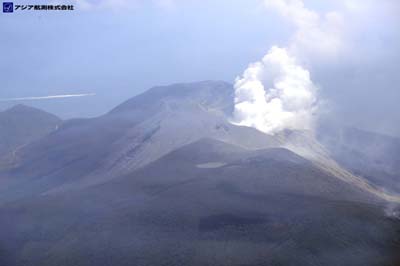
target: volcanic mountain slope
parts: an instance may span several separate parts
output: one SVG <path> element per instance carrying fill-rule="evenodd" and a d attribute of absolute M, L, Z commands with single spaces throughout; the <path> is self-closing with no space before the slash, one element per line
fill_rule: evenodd
<path fill-rule="evenodd" d="M 317 138 L 329 152 L 330 156 L 347 169 L 358 175 L 361 175 L 372 183 L 389 191 L 393 192 L 400 193 L 400 139 L 392 137 L 365 131 L 353 128 L 347 128 L 336 125 L 328 125 L 324 124 L 319 128 Z"/>
<path fill-rule="evenodd" d="M 20 148 L 45 136 L 56 129 L 60 125 L 61 121 L 58 117 L 40 110 L 30 107 L 22 105 L 17 105 L 9 109 L 0 113 L 0 157 L 12 152 L 16 152 Z"/>
<path fill-rule="evenodd" d="M 351 166 L 351 163 L 340 160 L 335 160 L 336 158 L 332 156 L 332 151 L 329 145 L 325 146 L 315 137 L 314 132 L 298 131 L 284 131 L 277 135 L 283 144 L 280 146 L 286 148 L 307 159 L 313 162 L 315 166 L 348 183 L 349 185 L 356 186 L 378 197 L 390 202 L 396 203 L 400 203 L 400 195 L 394 191 L 390 192 L 389 188 L 380 184 L 379 184 L 373 180 L 365 177 L 369 173 L 366 171 L 362 172 L 362 174 L 350 170 L 353 168 L 345 168 L 344 166 Z M 386 177 L 382 176 L 382 180 Z"/>
<path fill-rule="evenodd" d="M 46 138 L 32 144 L 19 151 L 13 164 L 7 169 L 3 170 L 3 176 L 9 177 L 14 176 L 22 177 L 17 179 L 9 178 L 11 183 L 2 187 L 4 192 L 0 198 L 16 198 L 29 192 L 36 193 L 50 192 L 92 185 L 110 180 L 121 174 L 129 172 L 157 159 L 175 149 L 205 137 L 217 139 L 249 148 L 264 148 L 277 145 L 279 141 L 252 128 L 234 126 L 227 120 L 227 114 L 232 107 L 233 100 L 232 91 L 232 85 L 222 82 L 200 82 L 191 84 L 179 84 L 162 87 L 156 87 L 124 103 L 105 115 L 97 118 L 67 121 L 61 127 Z"/>
<path fill-rule="evenodd" d="M 334 160 L 327 149 L 319 143 L 313 135 L 307 132 L 286 131 L 273 136 L 262 133 L 252 128 L 235 126 L 228 121 L 233 107 L 233 89 L 231 84 L 213 81 L 179 84 L 152 88 L 148 91 L 125 102 L 104 116 L 92 119 L 81 119 L 65 122 L 56 132 L 19 150 L 14 154 L 12 163 L 2 170 L 0 202 L 37 194 L 50 193 L 83 188 L 106 182 L 143 166 L 178 148 L 203 138 L 212 138 L 253 150 L 271 147 L 285 147 L 310 160 L 320 168 L 353 186 L 358 186 L 380 198 L 400 203 L 400 198 L 375 187 L 362 177 L 350 173 Z"/>
<path fill-rule="evenodd" d="M 347 171 L 331 157 L 332 153 L 309 132 L 287 131 L 271 136 L 250 128 L 233 125 L 229 121 L 233 103 L 232 84 L 208 81 L 196 83 L 156 87 L 124 103 L 105 115 L 97 118 L 66 121 L 55 131 L 15 152 L 9 164 L 0 171 L 0 265 L 91 265 L 329 265 L 399 265 L 399 221 L 386 215 L 388 195 L 371 185 L 366 180 Z"/>
<path fill-rule="evenodd" d="M 147 165 L 142 168 L 103 184 L 67 192 L 29 198 L 5 204 L 0 207 L 0 263 L 10 266 L 17 265 L 97 265 L 328 265 L 398 265 L 399 233 L 399 220 L 387 218 L 381 205 L 367 193 L 321 171 L 308 161 L 286 149 L 276 148 L 252 151 L 211 139 L 204 139 L 178 149 Z"/>

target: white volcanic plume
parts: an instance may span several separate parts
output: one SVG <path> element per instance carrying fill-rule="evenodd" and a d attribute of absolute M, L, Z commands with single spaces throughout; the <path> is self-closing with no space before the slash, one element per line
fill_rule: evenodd
<path fill-rule="evenodd" d="M 298 59 L 307 57 L 312 51 L 316 57 L 332 56 L 340 49 L 341 43 L 340 31 L 341 25 L 341 17 L 336 13 L 331 12 L 322 17 L 316 12 L 306 9 L 301 0 L 265 0 L 266 7 L 273 8 L 285 18 L 295 25 L 297 30 L 287 48 L 272 47 L 261 61 L 250 64 L 241 77 L 237 78 L 235 84 L 235 107 L 232 121 L 236 124 L 253 127 L 266 133 L 273 134 L 285 129 L 292 129 L 307 130 L 312 129 L 317 105 L 317 90 L 310 77 L 310 72 L 299 64 Z"/>
<path fill-rule="evenodd" d="M 237 79 L 235 85 L 235 108 L 234 117 L 237 124 L 256 128 L 261 131 L 272 134 L 285 129 L 311 129 L 313 122 L 313 115 L 316 108 L 316 88 L 310 78 L 309 72 L 297 64 L 295 58 L 291 57 L 285 48 L 272 47 L 267 55 L 259 62 L 250 65 L 245 71 L 242 78 Z"/>
<path fill-rule="evenodd" d="M 329 12 L 322 15 L 312 10 L 308 9 L 304 6 L 303 0 L 264 0 L 265 4 L 267 8 L 272 9 L 278 13 L 287 21 L 295 26 L 296 30 L 290 41 L 289 47 L 290 51 L 305 60 L 309 59 L 311 56 L 315 59 L 334 57 L 341 49 L 343 44 L 342 39 L 344 24 L 342 16 L 336 12 Z"/>

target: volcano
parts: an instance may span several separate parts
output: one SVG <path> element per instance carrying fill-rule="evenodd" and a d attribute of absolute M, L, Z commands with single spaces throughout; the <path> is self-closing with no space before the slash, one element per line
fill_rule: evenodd
<path fill-rule="evenodd" d="M 392 186 L 400 175 L 395 159 L 399 140 L 351 129 L 358 136 L 338 134 L 323 127 L 314 132 L 286 130 L 273 135 L 268 135 L 253 128 L 235 125 L 230 122 L 234 102 L 233 85 L 220 81 L 204 81 L 155 87 L 123 103 L 104 115 L 96 118 L 67 120 L 36 137 L 17 150 L 8 150 L 1 165 L 0 210 L 0 246 L 0 264 L 11 265 L 296 265 L 397 265 L 399 221 L 394 217 L 387 216 L 386 208 L 400 203 L 399 190 Z M 367 153 L 365 147 L 372 141 L 382 154 L 390 153 L 378 162 L 371 149 Z"/>

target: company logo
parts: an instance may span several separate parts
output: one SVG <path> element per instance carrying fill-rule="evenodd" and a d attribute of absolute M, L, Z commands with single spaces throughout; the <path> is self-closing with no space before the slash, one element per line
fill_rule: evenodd
<path fill-rule="evenodd" d="M 31 4 L 25 5 L 15 4 L 15 6 L 13 2 L 3 2 L 3 13 L 11 13 L 25 11 L 71 11 L 75 10 L 75 9 L 74 5 L 63 5 L 59 4 L 55 5 L 29 5 Z"/>
<path fill-rule="evenodd" d="M 3 13 L 13 13 L 14 11 L 14 7 L 13 2 L 3 2 Z"/>

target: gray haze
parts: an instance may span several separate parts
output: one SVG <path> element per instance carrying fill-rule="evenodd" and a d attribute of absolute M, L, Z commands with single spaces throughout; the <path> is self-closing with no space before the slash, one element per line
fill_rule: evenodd
<path fill-rule="evenodd" d="M 249 63 L 257 61 L 274 45 L 286 45 L 293 34 L 293 27 L 272 10 L 265 8 L 262 0 L 226 1 L 194 1 L 172 0 L 145 1 L 87 0 L 68 2 L 76 4 L 75 12 L 21 12 L 0 15 L 1 50 L 0 75 L 2 82 L 0 89 L 0 99 L 8 98 L 42 97 L 50 95 L 93 94 L 97 96 L 44 100 L 30 100 L 21 102 L 55 113 L 63 118 L 99 115 L 109 110 L 121 102 L 155 85 L 201 80 L 223 80 L 233 83 L 236 77 L 242 73 Z M 398 104 L 400 97 L 399 77 L 400 47 L 400 6 L 398 1 L 351 0 L 333 1 L 305 1 L 306 7 L 320 12 L 337 11 L 343 15 L 345 25 L 343 35 L 344 48 L 335 57 L 323 58 L 310 52 L 303 60 L 320 90 L 320 99 L 324 100 L 324 111 L 322 115 L 341 120 L 345 123 L 375 131 L 400 136 L 400 108 Z M 16 102 L 0 102 L 0 111 L 11 106 Z M 17 3 L 30 3 L 24 0 Z"/>

